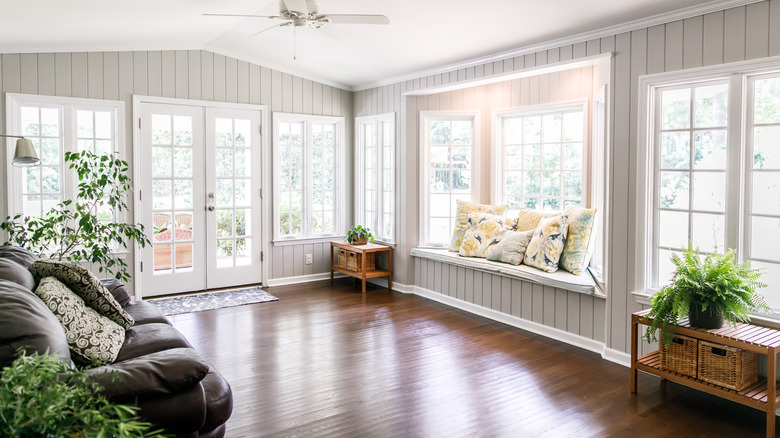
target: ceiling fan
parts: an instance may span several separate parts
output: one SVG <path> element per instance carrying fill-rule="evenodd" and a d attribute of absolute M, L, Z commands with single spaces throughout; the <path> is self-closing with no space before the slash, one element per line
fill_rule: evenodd
<path fill-rule="evenodd" d="M 299 27 L 303 27 L 323 30 L 327 34 L 335 38 L 339 38 L 338 33 L 329 28 L 328 24 L 371 24 L 384 25 L 389 24 L 389 18 L 383 15 L 349 14 L 323 14 L 319 12 L 319 4 L 314 0 L 279 0 L 279 15 L 229 14 L 206 13 L 201 15 L 210 16 L 254 18 L 265 18 L 275 20 L 281 20 L 282 22 L 251 35 L 253 37 L 273 29 L 281 27 L 290 27 L 294 30 Z"/>

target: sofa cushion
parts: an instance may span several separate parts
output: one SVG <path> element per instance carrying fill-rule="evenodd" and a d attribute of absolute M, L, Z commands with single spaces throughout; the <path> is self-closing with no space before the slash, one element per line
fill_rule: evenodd
<path fill-rule="evenodd" d="M 212 366 L 206 376 L 201 383 L 203 385 L 206 397 L 207 407 L 205 424 L 202 427 L 203 430 L 209 430 L 215 428 L 224 423 L 229 419 L 232 413 L 233 403 L 232 390 L 229 384 L 219 372 Z"/>
<path fill-rule="evenodd" d="M 31 291 L 13 282 L 6 280 L 0 280 L 0 369 L 11 364 L 16 357 L 17 350 L 22 349 L 30 354 L 34 352 L 42 354 L 48 351 L 70 366 L 71 360 L 70 352 L 64 330 L 53 314 L 39 298 Z"/>
<path fill-rule="evenodd" d="M 553 217 L 545 217 L 539 223 L 527 248 L 523 263 L 527 265 L 535 267 L 547 272 L 555 272 L 558 268 L 559 260 L 565 244 L 566 237 L 568 226 L 568 217 L 564 215 L 560 215 Z"/>
<path fill-rule="evenodd" d="M 170 325 L 162 323 L 149 323 L 151 324 L 136 325 L 126 330 L 125 341 L 116 359 L 119 362 L 157 352 L 173 348 L 191 348 L 191 346 L 180 332 Z"/>
<path fill-rule="evenodd" d="M 125 312 L 117 301 L 94 274 L 82 266 L 74 263 L 49 260 L 38 260 L 29 267 L 30 271 L 37 280 L 46 277 L 55 277 L 83 299 L 89 307 L 126 329 L 132 326 L 133 318 Z"/>
<path fill-rule="evenodd" d="M 0 246 L 0 259 L 9 259 L 19 264 L 25 268 L 29 268 L 38 258 L 38 256 L 26 249 L 19 247 L 7 245 Z"/>
<path fill-rule="evenodd" d="M 159 309 L 159 308 L 150 302 L 144 301 L 133 301 L 124 306 L 123 307 L 126 312 L 132 316 L 135 322 L 134 325 L 139 325 L 155 323 L 171 324 Z"/>
<path fill-rule="evenodd" d="M 209 366 L 193 348 L 176 348 L 153 353 L 124 361 L 88 370 L 88 374 L 102 386 L 102 394 L 114 401 L 118 402 L 134 400 L 137 396 L 174 394 L 178 392 L 191 387 L 201 381 L 209 371 Z"/>
<path fill-rule="evenodd" d="M 522 263 L 526 249 L 534 233 L 534 229 L 529 231 L 506 231 L 499 237 L 500 241 L 487 252 L 486 259 L 492 261 L 496 261 L 504 263 L 508 263 L 516 266 Z"/>
<path fill-rule="evenodd" d="M 40 281 L 35 293 L 51 311 L 65 330 L 66 338 L 75 362 L 86 365 L 94 363 L 101 365 L 113 362 L 117 355 L 125 339 L 125 332 L 123 328 L 87 305 L 83 299 L 54 277 L 45 277 Z"/>
<path fill-rule="evenodd" d="M 131 301 L 131 297 L 126 287 L 125 283 L 117 279 L 113 278 L 101 278 L 100 281 L 103 286 L 107 289 L 118 303 L 123 307 Z"/>
<path fill-rule="evenodd" d="M 18 284 L 31 291 L 35 289 L 35 281 L 31 273 L 26 268 L 9 258 L 9 259 L 0 258 L 0 279 L 8 280 Z"/>

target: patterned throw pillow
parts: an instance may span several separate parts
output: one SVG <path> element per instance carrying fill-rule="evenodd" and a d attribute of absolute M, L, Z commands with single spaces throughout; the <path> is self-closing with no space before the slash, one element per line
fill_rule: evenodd
<path fill-rule="evenodd" d="M 521 209 L 516 223 L 515 230 L 520 231 L 524 231 L 535 230 L 543 217 L 552 217 L 560 215 L 560 213 L 556 213 L 554 214 L 527 209 Z"/>
<path fill-rule="evenodd" d="M 457 200 L 456 203 L 456 217 L 453 235 L 451 241 L 449 251 L 454 252 L 458 252 L 463 242 L 464 235 L 469 230 L 468 219 L 468 214 L 474 212 L 488 213 L 490 214 L 504 216 L 508 207 L 507 205 L 498 206 L 481 204 Z"/>
<path fill-rule="evenodd" d="M 548 272 L 555 272 L 558 268 L 559 261 L 565 244 L 568 226 L 568 217 L 564 215 L 550 217 L 546 217 L 542 219 L 536 229 L 526 251 L 525 257 L 523 261 L 524 264 L 535 267 Z"/>
<path fill-rule="evenodd" d="M 486 255 L 487 260 L 509 263 L 513 265 L 519 265 L 523 262 L 524 255 L 534 233 L 534 229 L 527 231 L 505 231 L 500 237 L 500 242 L 489 250 Z"/>
<path fill-rule="evenodd" d="M 597 210 L 573 206 L 569 206 L 564 211 L 564 215 L 568 216 L 568 230 L 566 239 L 566 243 L 561 256 L 559 267 L 576 275 L 581 275 L 587 267 L 594 250 L 596 233 L 594 230 Z"/>
<path fill-rule="evenodd" d="M 107 317 L 125 329 L 131 327 L 134 322 L 133 318 L 127 313 L 93 273 L 80 265 L 74 263 L 49 260 L 39 260 L 31 265 L 29 269 L 37 281 L 46 277 L 54 277 L 67 286 L 84 300 L 88 306 L 93 308 L 100 314 Z"/>
<path fill-rule="evenodd" d="M 95 361 L 99 366 L 111 363 L 115 360 L 125 340 L 125 330 L 117 324 L 88 306 L 83 299 L 54 277 L 47 277 L 42 279 L 34 292 L 48 307 L 63 327 L 74 361 L 81 364 L 88 365 Z"/>
<path fill-rule="evenodd" d="M 468 213 L 468 223 L 470 226 L 463 239 L 459 252 L 460 256 L 485 258 L 487 251 L 494 245 L 498 243 L 497 237 L 505 230 L 504 217 L 485 213 Z"/>

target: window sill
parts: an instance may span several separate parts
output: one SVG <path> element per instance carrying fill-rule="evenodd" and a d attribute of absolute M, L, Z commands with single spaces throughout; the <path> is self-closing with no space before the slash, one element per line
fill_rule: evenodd
<path fill-rule="evenodd" d="M 508 277 L 520 279 L 567 290 L 600 297 L 605 297 L 598 288 L 592 276 L 587 272 L 579 276 L 561 270 L 550 273 L 525 265 L 514 266 L 514 265 L 491 261 L 480 258 L 466 258 L 445 249 L 412 248 L 411 255 L 413 256 L 478 270 L 500 274 Z"/>
<path fill-rule="evenodd" d="M 297 245 L 320 243 L 330 242 L 336 240 L 344 240 L 346 236 L 344 235 L 333 235 L 331 236 L 325 236 L 313 238 L 282 239 L 277 239 L 273 240 L 273 246 L 278 247 Z"/>

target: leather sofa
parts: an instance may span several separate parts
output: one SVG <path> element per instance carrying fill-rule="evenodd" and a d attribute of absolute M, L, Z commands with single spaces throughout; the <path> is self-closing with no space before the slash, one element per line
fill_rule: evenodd
<path fill-rule="evenodd" d="M 88 371 L 104 388 L 105 395 L 113 402 L 137 405 L 142 418 L 179 437 L 224 437 L 225 424 L 232 412 L 232 392 L 229 384 L 188 342 L 169 322 L 152 303 L 132 301 L 123 283 L 113 279 L 100 280 L 135 321 L 134 325 L 126 330 L 125 340 L 115 362 Z M 35 287 L 35 281 L 27 269 L 37 258 L 34 254 L 18 247 L 0 246 L 0 369 L 13 361 L 19 347 L 31 352 L 54 354 L 69 365 L 73 364 L 63 330 L 54 315 L 32 291 Z"/>

